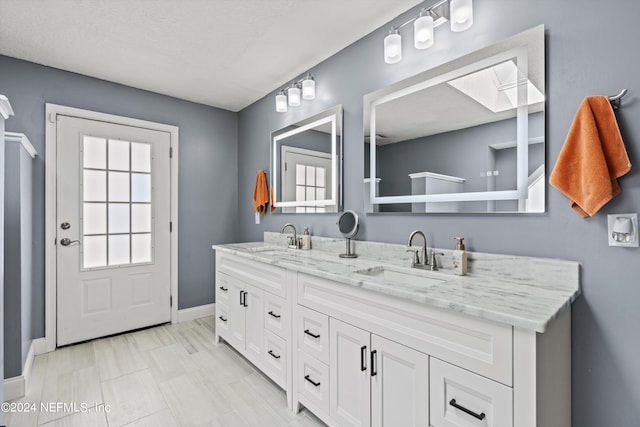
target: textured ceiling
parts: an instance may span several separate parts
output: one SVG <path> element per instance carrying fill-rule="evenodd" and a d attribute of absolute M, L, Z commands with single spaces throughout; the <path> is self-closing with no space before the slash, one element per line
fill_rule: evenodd
<path fill-rule="evenodd" d="M 221 108 L 237 111 L 261 98 L 420 2 L 416 0 L 98 0 L 0 0 L 0 54 Z"/>

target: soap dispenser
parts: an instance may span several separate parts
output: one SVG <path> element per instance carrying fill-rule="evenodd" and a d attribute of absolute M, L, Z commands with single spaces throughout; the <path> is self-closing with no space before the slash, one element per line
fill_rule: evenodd
<path fill-rule="evenodd" d="M 467 253 L 465 252 L 464 237 L 455 237 L 454 240 L 457 240 L 456 245 L 452 255 L 452 262 L 455 274 L 460 275 L 465 275 L 467 271 Z"/>
<path fill-rule="evenodd" d="M 306 250 L 310 250 L 311 248 L 311 240 L 310 231 L 308 227 L 305 227 L 303 232 L 301 249 Z"/>

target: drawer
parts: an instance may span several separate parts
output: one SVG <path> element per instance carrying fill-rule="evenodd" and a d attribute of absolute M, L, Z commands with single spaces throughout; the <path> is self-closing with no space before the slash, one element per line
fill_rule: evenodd
<path fill-rule="evenodd" d="M 284 389 L 286 389 L 287 367 L 287 348 L 286 341 L 269 331 L 265 330 L 264 333 L 264 353 L 263 357 L 264 371 L 274 382 Z"/>
<path fill-rule="evenodd" d="M 282 268 L 267 264 L 250 260 L 227 254 L 217 253 L 216 262 L 216 269 L 218 273 L 223 273 L 236 278 L 244 282 L 279 296 L 286 298 L 286 270 Z"/>
<path fill-rule="evenodd" d="M 230 311 L 227 305 L 222 303 L 216 303 L 216 332 L 226 340 L 228 341 L 229 333 L 230 335 L 229 323 L 229 319 Z"/>
<path fill-rule="evenodd" d="M 308 275 L 299 273 L 297 278 L 298 286 L 297 300 L 298 304 L 323 313 L 384 337 L 391 338 L 396 342 L 490 378 L 508 386 L 513 386 L 513 330 L 511 326 L 497 323 L 416 302 L 398 299 L 382 294 Z"/>
<path fill-rule="evenodd" d="M 228 306 L 229 302 L 231 289 L 229 285 L 230 281 L 230 277 L 224 274 L 216 274 L 216 303 L 220 303 L 224 304 Z"/>
<path fill-rule="evenodd" d="M 300 402 L 314 412 L 318 410 L 325 414 L 329 414 L 330 403 L 329 394 L 329 368 L 327 364 L 323 363 L 299 350 L 298 355 L 298 390 Z"/>
<path fill-rule="evenodd" d="M 430 408 L 431 426 L 436 427 L 452 427 L 456 426 L 473 427 L 504 427 L 513 426 L 513 392 L 511 388 L 432 357 L 430 361 Z"/>
<path fill-rule="evenodd" d="M 267 329 L 284 339 L 288 339 L 290 335 L 291 318 L 289 305 L 286 299 L 264 292 L 264 324 Z"/>
<path fill-rule="evenodd" d="M 300 306 L 298 306 L 297 329 L 298 349 L 303 351 L 324 363 L 329 363 L 329 316 Z"/>

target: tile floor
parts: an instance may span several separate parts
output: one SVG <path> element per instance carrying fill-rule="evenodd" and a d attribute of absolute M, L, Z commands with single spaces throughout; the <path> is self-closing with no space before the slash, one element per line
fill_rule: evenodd
<path fill-rule="evenodd" d="M 178 324 L 161 326 L 66 347 L 35 358 L 29 386 L 25 397 L 11 402 L 15 409 L 27 407 L 30 411 L 4 413 L 7 427 L 37 426 L 58 427 L 152 427 L 205 426 L 317 427 L 323 424 L 305 410 L 296 416 L 287 409 L 285 393 L 227 345 L 213 343 L 214 318 L 211 317 Z"/>

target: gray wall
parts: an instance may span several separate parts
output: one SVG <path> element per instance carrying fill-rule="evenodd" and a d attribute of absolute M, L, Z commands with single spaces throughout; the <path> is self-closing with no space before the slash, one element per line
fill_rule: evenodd
<path fill-rule="evenodd" d="M 464 235 L 468 250 L 486 252 L 566 259 L 580 262 L 583 295 L 573 304 L 572 366 L 573 382 L 573 425 L 581 427 L 637 426 L 640 419 L 640 341 L 638 337 L 640 288 L 640 249 L 607 247 L 606 213 L 640 212 L 640 118 L 640 84 L 638 51 L 640 4 L 637 0 L 616 0 L 603 7 L 601 2 L 592 0 L 484 0 L 474 2 L 474 26 L 465 33 L 451 33 L 447 28 L 437 28 L 435 46 L 425 51 L 415 51 L 411 45 L 411 30 L 403 29 L 403 62 L 393 65 L 384 64 L 382 57 L 382 40 L 389 27 L 383 27 L 310 70 L 316 78 L 318 98 L 286 113 L 276 113 L 274 105 L 275 92 L 241 111 L 239 117 L 238 174 L 240 241 L 261 240 L 263 231 L 277 231 L 287 221 L 299 227 L 310 226 L 314 234 L 338 237 L 335 214 L 290 214 L 267 215 L 260 225 L 254 225 L 251 200 L 255 170 L 268 167 L 270 131 L 339 103 L 344 107 L 345 208 L 362 213 L 363 141 L 363 95 L 539 24 L 546 25 L 547 106 L 546 111 L 547 161 L 548 171 L 554 165 L 577 107 L 584 96 L 596 94 L 616 94 L 625 86 L 630 91 L 617 115 L 633 168 L 631 172 L 620 180 L 623 192 L 592 218 L 582 219 L 571 210 L 567 199 L 555 189 L 548 187 L 547 213 L 531 215 L 443 215 L 415 216 L 392 214 L 360 216 L 363 223 L 358 239 L 398 243 L 404 243 L 412 229 L 423 229 L 435 247 L 452 248 L 452 236 Z M 393 21 L 398 24 L 417 14 L 417 9 Z"/>
<path fill-rule="evenodd" d="M 44 240 L 45 130 L 45 102 L 58 104 L 179 126 L 180 147 L 179 172 L 179 308 L 186 308 L 214 302 L 214 254 L 210 247 L 214 243 L 227 243 L 237 239 L 236 231 L 238 223 L 236 213 L 238 203 L 236 182 L 237 170 L 237 114 L 231 112 L 156 94 L 7 57 L 0 55 L 0 92 L 11 100 L 15 115 L 7 124 L 7 131 L 26 133 L 39 154 L 35 161 L 33 210 L 34 218 L 33 324 L 34 338 L 44 336 Z"/>

